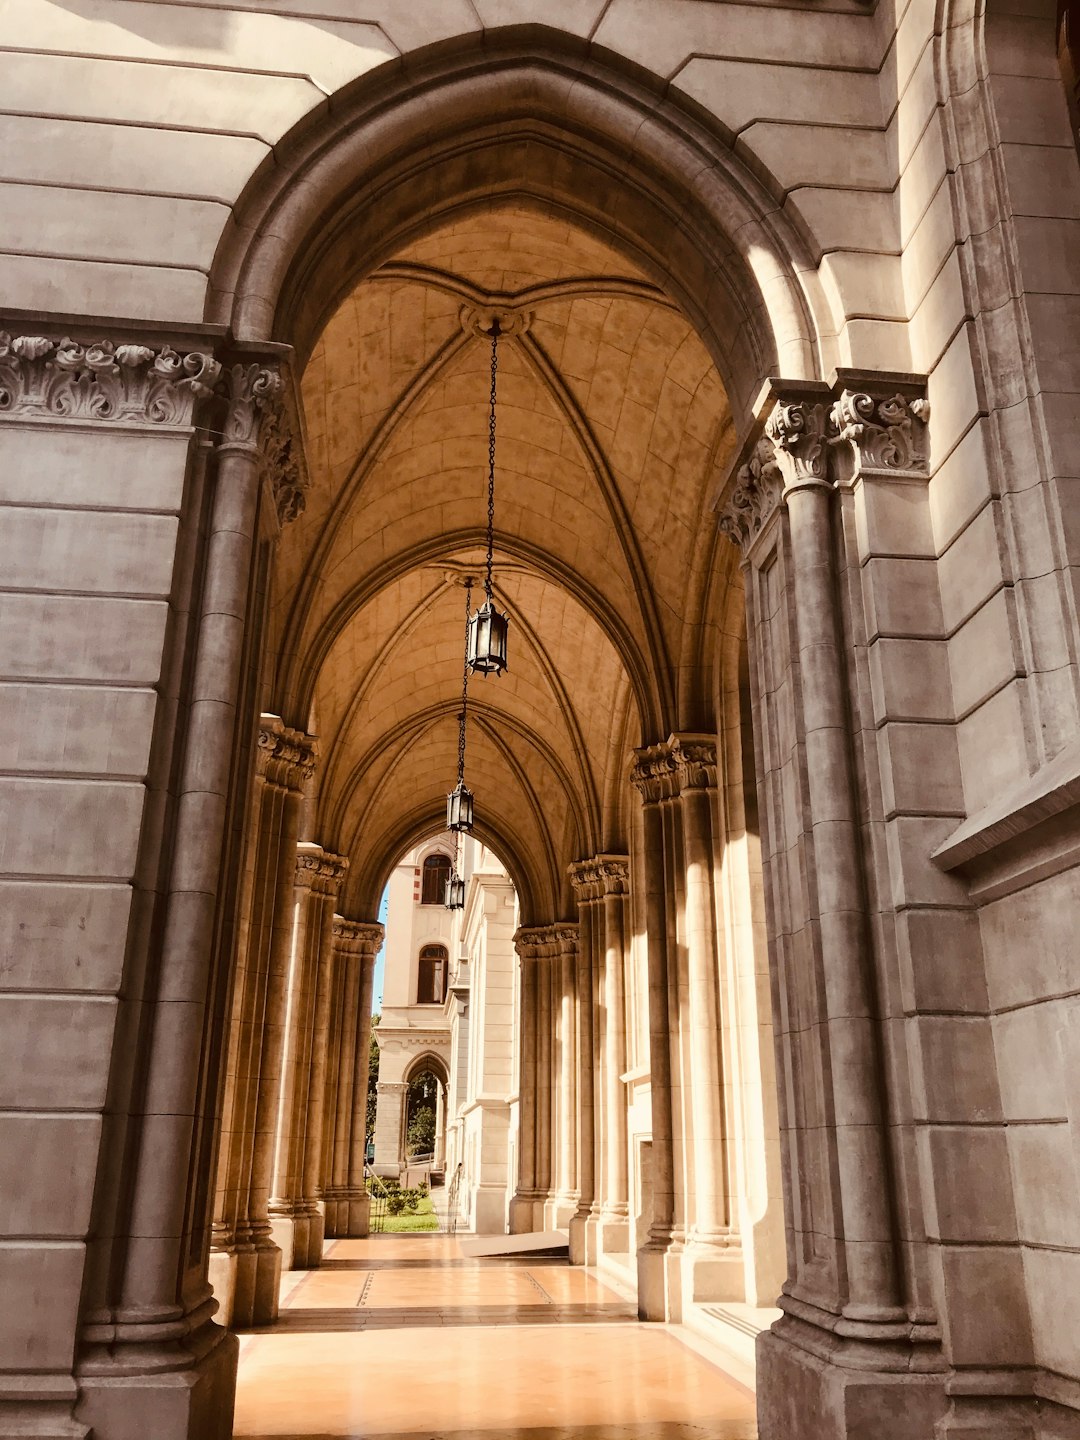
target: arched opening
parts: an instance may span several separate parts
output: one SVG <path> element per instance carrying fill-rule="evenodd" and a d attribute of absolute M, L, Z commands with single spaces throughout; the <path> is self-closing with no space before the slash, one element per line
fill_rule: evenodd
<path fill-rule="evenodd" d="M 446 998 L 446 989 L 448 981 L 448 953 L 444 945 L 426 945 L 420 949 L 418 968 L 417 993 L 416 999 L 418 1004 L 442 1005 Z M 448 865 L 442 882 L 445 893 L 445 884 L 450 875 Z"/>

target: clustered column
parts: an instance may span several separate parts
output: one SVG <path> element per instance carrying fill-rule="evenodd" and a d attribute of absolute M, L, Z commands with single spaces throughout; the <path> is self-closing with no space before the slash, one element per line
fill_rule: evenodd
<path fill-rule="evenodd" d="M 278 717 L 264 714 L 259 724 L 253 801 L 244 877 L 231 1021 L 210 1272 L 223 1323 L 238 1327 L 268 1323 L 276 1317 L 281 1252 L 272 1238 L 268 1212 L 289 973 L 285 944 L 292 927 L 295 856 L 303 787 L 314 771 L 315 755 L 311 738 L 286 727 Z"/>
<path fill-rule="evenodd" d="M 300 844 L 295 859 L 295 910 L 289 945 L 289 987 L 280 1083 L 279 1115 L 269 1210 L 274 1237 L 283 1252 L 283 1265 L 289 1269 L 311 1268 L 320 1262 L 324 1234 L 323 1214 L 318 1203 L 321 1196 L 323 1119 L 326 1090 L 326 1057 L 330 1011 L 332 956 L 332 920 L 338 892 L 348 861 L 313 844 Z"/>
<path fill-rule="evenodd" d="M 329 1057 L 324 1133 L 324 1200 L 325 1233 L 328 1238 L 367 1236 L 370 1205 L 364 1177 L 366 1142 L 367 1102 L 373 982 L 375 959 L 383 940 L 383 926 L 333 916 L 332 937 L 335 970 L 333 1020 Z"/>

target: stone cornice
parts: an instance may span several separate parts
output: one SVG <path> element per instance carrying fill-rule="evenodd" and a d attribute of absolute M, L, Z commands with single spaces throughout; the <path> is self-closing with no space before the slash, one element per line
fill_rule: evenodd
<path fill-rule="evenodd" d="M 385 932 L 382 923 L 351 920 L 336 914 L 332 917 L 332 932 L 334 948 L 348 954 L 374 959 L 383 943 Z"/>
<path fill-rule="evenodd" d="M 102 422 L 117 422 L 158 427 L 185 427 L 190 424 L 195 401 L 213 395 L 223 367 L 208 351 L 179 352 L 168 345 L 153 346 L 102 339 L 83 344 L 65 336 L 59 340 L 39 335 L 13 335 L 0 331 L 0 412 L 18 419 L 56 419 Z"/>
<path fill-rule="evenodd" d="M 571 884 L 579 901 L 601 900 L 607 895 L 623 895 L 629 892 L 629 857 L 603 854 L 572 865 L 567 869 Z"/>
<path fill-rule="evenodd" d="M 293 790 L 301 790 L 314 773 L 318 748 L 314 738 L 285 726 L 280 717 L 264 714 L 260 718 L 257 740 L 256 773 L 271 783 Z"/>
<path fill-rule="evenodd" d="M 348 858 L 325 850 L 320 846 L 309 842 L 302 842 L 297 848 L 295 882 L 299 887 L 317 889 L 323 893 L 336 893 L 349 867 Z"/>
<path fill-rule="evenodd" d="M 519 928 L 512 939 L 521 960 L 551 960 L 560 956 L 577 954 L 579 946 L 579 925 L 575 922 L 558 922 L 549 925 Z"/>

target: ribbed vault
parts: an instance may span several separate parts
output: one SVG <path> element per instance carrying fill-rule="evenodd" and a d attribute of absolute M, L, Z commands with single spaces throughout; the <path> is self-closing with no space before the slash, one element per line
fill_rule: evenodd
<path fill-rule="evenodd" d="M 317 800 L 319 838 L 351 856 L 348 905 L 367 914 L 394 853 L 440 823 L 444 795 L 454 780 L 467 580 L 482 573 L 490 348 L 484 318 L 495 309 L 508 333 L 500 344 L 496 577 L 499 601 L 512 617 L 511 666 L 506 677 L 471 682 L 468 775 L 488 838 L 516 877 L 526 920 L 554 918 L 569 906 L 565 867 L 576 858 L 626 845 L 625 773 L 630 749 L 677 729 L 709 725 L 729 548 L 719 546 L 709 507 L 735 438 L 724 388 L 703 344 L 673 302 L 617 251 L 559 217 L 518 201 L 491 205 L 413 242 L 357 286 L 331 317 L 301 379 L 311 485 L 306 509 L 281 546 L 271 621 L 279 708 L 319 732 L 322 759 Z"/>

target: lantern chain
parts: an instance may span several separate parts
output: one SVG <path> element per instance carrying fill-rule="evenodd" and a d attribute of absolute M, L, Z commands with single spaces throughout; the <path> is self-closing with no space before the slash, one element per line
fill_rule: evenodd
<path fill-rule="evenodd" d="M 491 379 L 489 421 L 489 457 L 487 545 L 485 591 L 487 602 L 492 602 L 493 586 L 493 554 L 496 430 L 496 400 L 499 326 L 496 318 L 492 325 Z"/>
<path fill-rule="evenodd" d="M 472 580 L 470 576 L 466 582 L 465 633 L 465 658 L 463 667 L 462 700 L 459 718 L 458 767 L 458 784 L 462 783 L 464 778 L 466 735 L 467 695 L 469 670 L 468 657 L 468 645 L 471 611 Z"/>

